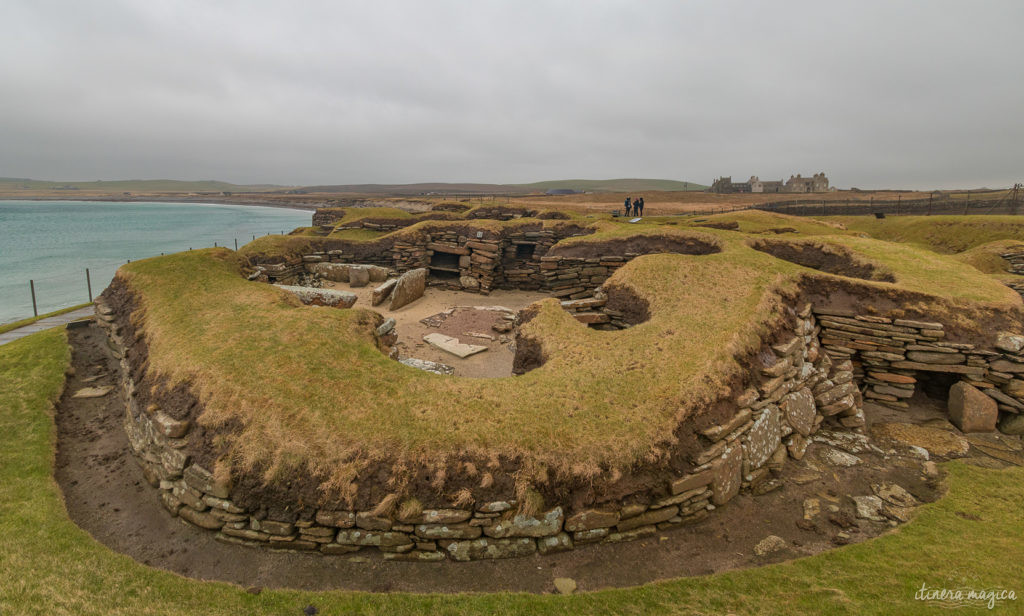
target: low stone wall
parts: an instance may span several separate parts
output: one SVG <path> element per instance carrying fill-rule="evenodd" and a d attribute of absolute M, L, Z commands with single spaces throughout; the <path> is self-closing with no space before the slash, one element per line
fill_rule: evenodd
<path fill-rule="evenodd" d="M 1012 252 L 1004 253 L 1000 255 L 1008 264 L 1008 272 L 1014 274 L 1024 276 L 1024 250 L 1018 250 Z M 1024 299 L 1024 280 L 1019 282 L 1013 281 L 1006 284 L 1019 293 Z"/>
<path fill-rule="evenodd" d="M 570 300 L 564 300 L 560 302 L 561 307 L 579 321 L 593 328 L 606 331 L 614 331 L 628 328 L 635 324 L 625 312 L 608 307 L 608 296 L 603 287 L 599 287 L 594 293 L 592 297 Z"/>
<path fill-rule="evenodd" d="M 981 349 L 972 344 L 947 342 L 945 327 L 942 323 L 888 318 L 837 311 L 817 310 L 821 331 L 821 343 L 831 356 L 850 360 L 855 368 L 855 378 L 864 385 L 863 395 L 874 402 L 897 409 L 909 408 L 905 400 L 913 396 L 918 381 L 928 374 L 948 375 L 978 389 L 994 400 L 1000 412 L 1015 414 L 1024 411 L 1024 353 L 1007 337 L 1001 337 L 993 349 Z"/>
<path fill-rule="evenodd" d="M 116 314 L 101 299 L 97 301 L 97 321 L 108 333 L 110 346 L 121 361 L 122 382 L 127 401 L 124 425 L 133 452 L 169 514 L 215 533 L 220 541 L 274 549 L 346 554 L 366 548 L 377 548 L 385 559 L 420 561 L 492 559 L 557 552 L 592 543 L 608 543 L 644 538 L 660 531 L 698 522 L 745 490 L 758 495 L 782 486 L 786 458 L 802 458 L 810 437 L 825 420 L 825 412 L 846 417 L 862 416 L 850 360 L 835 361 L 819 348 L 817 327 L 809 305 L 791 314 L 794 330 L 774 333 L 779 344 L 766 345 L 758 357 L 749 386 L 732 401 L 736 411 L 724 422 L 687 437 L 698 439 L 701 445 L 688 461 L 689 468 L 684 474 L 667 473 L 660 488 L 574 512 L 556 502 L 539 512 L 524 513 L 514 499 L 478 503 L 464 508 L 426 509 L 400 502 L 386 511 L 310 510 L 276 519 L 266 511 L 288 511 L 282 504 L 248 511 L 234 502 L 231 479 L 214 477 L 210 470 L 195 462 L 187 450 L 192 422 L 175 418 L 154 403 L 140 409 L 132 376 L 131 349 L 122 335 L 128 330 L 128 314 Z"/>
<path fill-rule="evenodd" d="M 1010 252 L 999 255 L 1008 262 L 1008 269 L 1011 274 L 1024 275 L 1024 249 Z"/>

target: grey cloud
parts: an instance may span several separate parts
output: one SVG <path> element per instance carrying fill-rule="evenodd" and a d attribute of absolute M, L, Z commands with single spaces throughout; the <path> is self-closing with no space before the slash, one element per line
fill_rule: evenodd
<path fill-rule="evenodd" d="M 0 7 L 0 19 L 13 26 L 0 44 L 0 175 L 82 180 L 137 177 L 214 178 L 237 182 L 316 183 L 448 181 L 516 182 L 566 177 L 662 177 L 708 182 L 719 174 L 773 178 L 824 170 L 841 186 L 930 188 L 1010 184 L 1021 179 L 1024 129 L 1015 112 L 1024 104 L 1024 84 L 1019 77 L 1024 46 L 1017 32 L 1024 10 L 1020 2 L 685 2 L 302 2 L 296 8 L 281 2 L 74 2 L 14 0 Z"/>

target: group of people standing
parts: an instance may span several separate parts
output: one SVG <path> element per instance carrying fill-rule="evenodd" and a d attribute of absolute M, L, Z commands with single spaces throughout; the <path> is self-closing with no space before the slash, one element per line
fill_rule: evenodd
<path fill-rule="evenodd" d="M 631 197 L 627 196 L 624 203 L 625 211 L 625 216 L 643 216 L 644 200 L 642 196 L 631 200 Z"/>

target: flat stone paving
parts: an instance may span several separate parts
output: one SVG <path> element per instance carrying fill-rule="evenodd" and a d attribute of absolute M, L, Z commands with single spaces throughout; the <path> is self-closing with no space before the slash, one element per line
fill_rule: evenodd
<path fill-rule="evenodd" d="M 94 308 L 90 305 L 64 314 L 44 318 L 34 323 L 17 328 L 4 333 L 0 333 L 0 345 L 2 345 L 32 334 L 54 327 L 64 325 L 72 321 L 93 316 L 94 312 Z"/>

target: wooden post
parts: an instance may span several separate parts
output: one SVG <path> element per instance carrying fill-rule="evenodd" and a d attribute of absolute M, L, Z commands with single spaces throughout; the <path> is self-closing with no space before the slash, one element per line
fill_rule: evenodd
<path fill-rule="evenodd" d="M 33 307 L 33 312 L 35 317 L 38 317 L 38 312 L 35 292 L 34 287 L 34 280 L 30 280 L 30 290 L 32 299 Z"/>
<path fill-rule="evenodd" d="M 85 269 L 87 285 L 88 297 L 90 304 L 93 300 L 91 288 L 91 282 L 89 268 Z"/>

